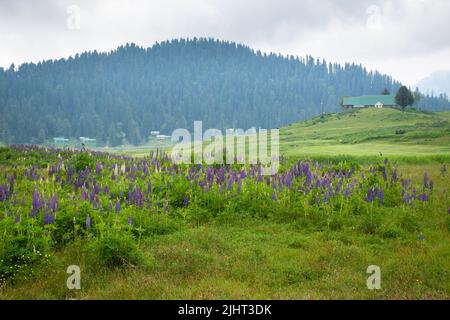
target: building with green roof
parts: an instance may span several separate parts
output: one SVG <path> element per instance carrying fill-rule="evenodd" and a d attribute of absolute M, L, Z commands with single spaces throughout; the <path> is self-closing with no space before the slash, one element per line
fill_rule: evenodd
<path fill-rule="evenodd" d="M 343 102 L 342 105 L 344 109 L 359 108 L 375 107 L 376 108 L 390 107 L 397 108 L 398 106 L 395 100 L 395 95 L 364 95 L 357 97 L 347 97 L 343 98 Z"/>
<path fill-rule="evenodd" d="M 67 139 L 63 137 L 54 137 L 53 139 L 55 144 L 65 144 L 69 142 L 69 139 Z"/>

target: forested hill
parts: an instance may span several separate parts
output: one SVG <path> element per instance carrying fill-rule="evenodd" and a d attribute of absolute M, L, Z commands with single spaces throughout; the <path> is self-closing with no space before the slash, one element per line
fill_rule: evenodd
<path fill-rule="evenodd" d="M 341 65 L 318 61 L 311 57 L 302 58 L 288 57 L 272 54 L 266 55 L 239 44 L 208 39 L 176 40 L 156 44 L 149 48 L 143 48 L 130 44 L 108 53 L 86 52 L 70 58 L 33 64 L 24 64 L 17 68 L 0 69 L 0 143 L 40 143 L 57 136 L 72 137 L 84 136 L 97 139 L 102 143 L 115 145 L 127 142 L 137 144 L 145 141 L 152 129 L 169 135 L 174 128 L 192 128 L 194 120 L 202 120 L 204 128 L 217 128 L 238 127 L 246 129 L 253 126 L 267 128 L 273 128 L 317 115 L 322 111 L 329 112 L 339 110 L 340 97 L 364 94 L 379 94 L 385 87 L 393 93 L 401 85 L 388 76 L 370 72 L 361 66 L 351 64 Z M 422 97 L 420 104 L 421 108 L 442 109 L 449 105 L 445 98 Z"/>

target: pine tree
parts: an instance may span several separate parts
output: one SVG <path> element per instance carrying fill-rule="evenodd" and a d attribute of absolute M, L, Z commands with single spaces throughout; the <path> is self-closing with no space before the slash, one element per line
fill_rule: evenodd
<path fill-rule="evenodd" d="M 395 100 L 398 105 L 401 106 L 402 110 L 403 110 L 408 106 L 412 106 L 414 102 L 414 98 L 413 95 L 409 89 L 405 86 L 401 86 L 397 92 L 396 97 L 395 95 Z"/>

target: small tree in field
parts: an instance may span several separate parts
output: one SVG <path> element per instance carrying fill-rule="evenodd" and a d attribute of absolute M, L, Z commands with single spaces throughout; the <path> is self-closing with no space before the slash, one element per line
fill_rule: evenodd
<path fill-rule="evenodd" d="M 386 88 L 380 93 L 383 95 L 390 95 L 390 91 Z"/>
<path fill-rule="evenodd" d="M 414 102 L 414 99 L 413 95 L 409 89 L 405 86 L 401 86 L 398 91 L 395 97 L 395 100 L 398 105 L 401 106 L 402 110 L 403 110 L 408 106 L 412 106 Z"/>

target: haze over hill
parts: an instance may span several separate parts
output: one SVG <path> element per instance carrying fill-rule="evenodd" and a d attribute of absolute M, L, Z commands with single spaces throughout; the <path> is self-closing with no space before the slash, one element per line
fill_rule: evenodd
<path fill-rule="evenodd" d="M 432 93 L 436 95 L 445 94 L 450 98 L 450 70 L 440 70 L 433 73 L 427 77 L 421 80 L 417 85 L 422 92 L 427 93 Z"/>
<path fill-rule="evenodd" d="M 175 128 L 191 128 L 194 120 L 202 120 L 205 128 L 249 127 L 256 126 L 271 128 L 306 119 L 324 112 L 339 111 L 339 97 L 366 94 L 379 94 L 385 87 L 394 93 L 401 84 L 389 76 L 367 71 L 364 67 L 354 64 L 340 65 L 317 60 L 312 57 L 298 58 L 256 52 L 244 45 L 210 39 L 193 39 L 189 40 L 174 40 L 156 44 L 149 48 L 143 48 L 128 44 L 108 53 L 86 52 L 70 58 L 33 64 L 24 64 L 17 68 L 0 69 L 0 141 L 11 143 L 42 143 L 55 136 L 96 138 L 100 144 L 118 145 L 126 142 L 136 144 L 144 142 L 152 129 L 168 134 Z M 450 107 L 447 99 L 423 96 L 417 107 L 429 110 L 440 110 Z"/>

